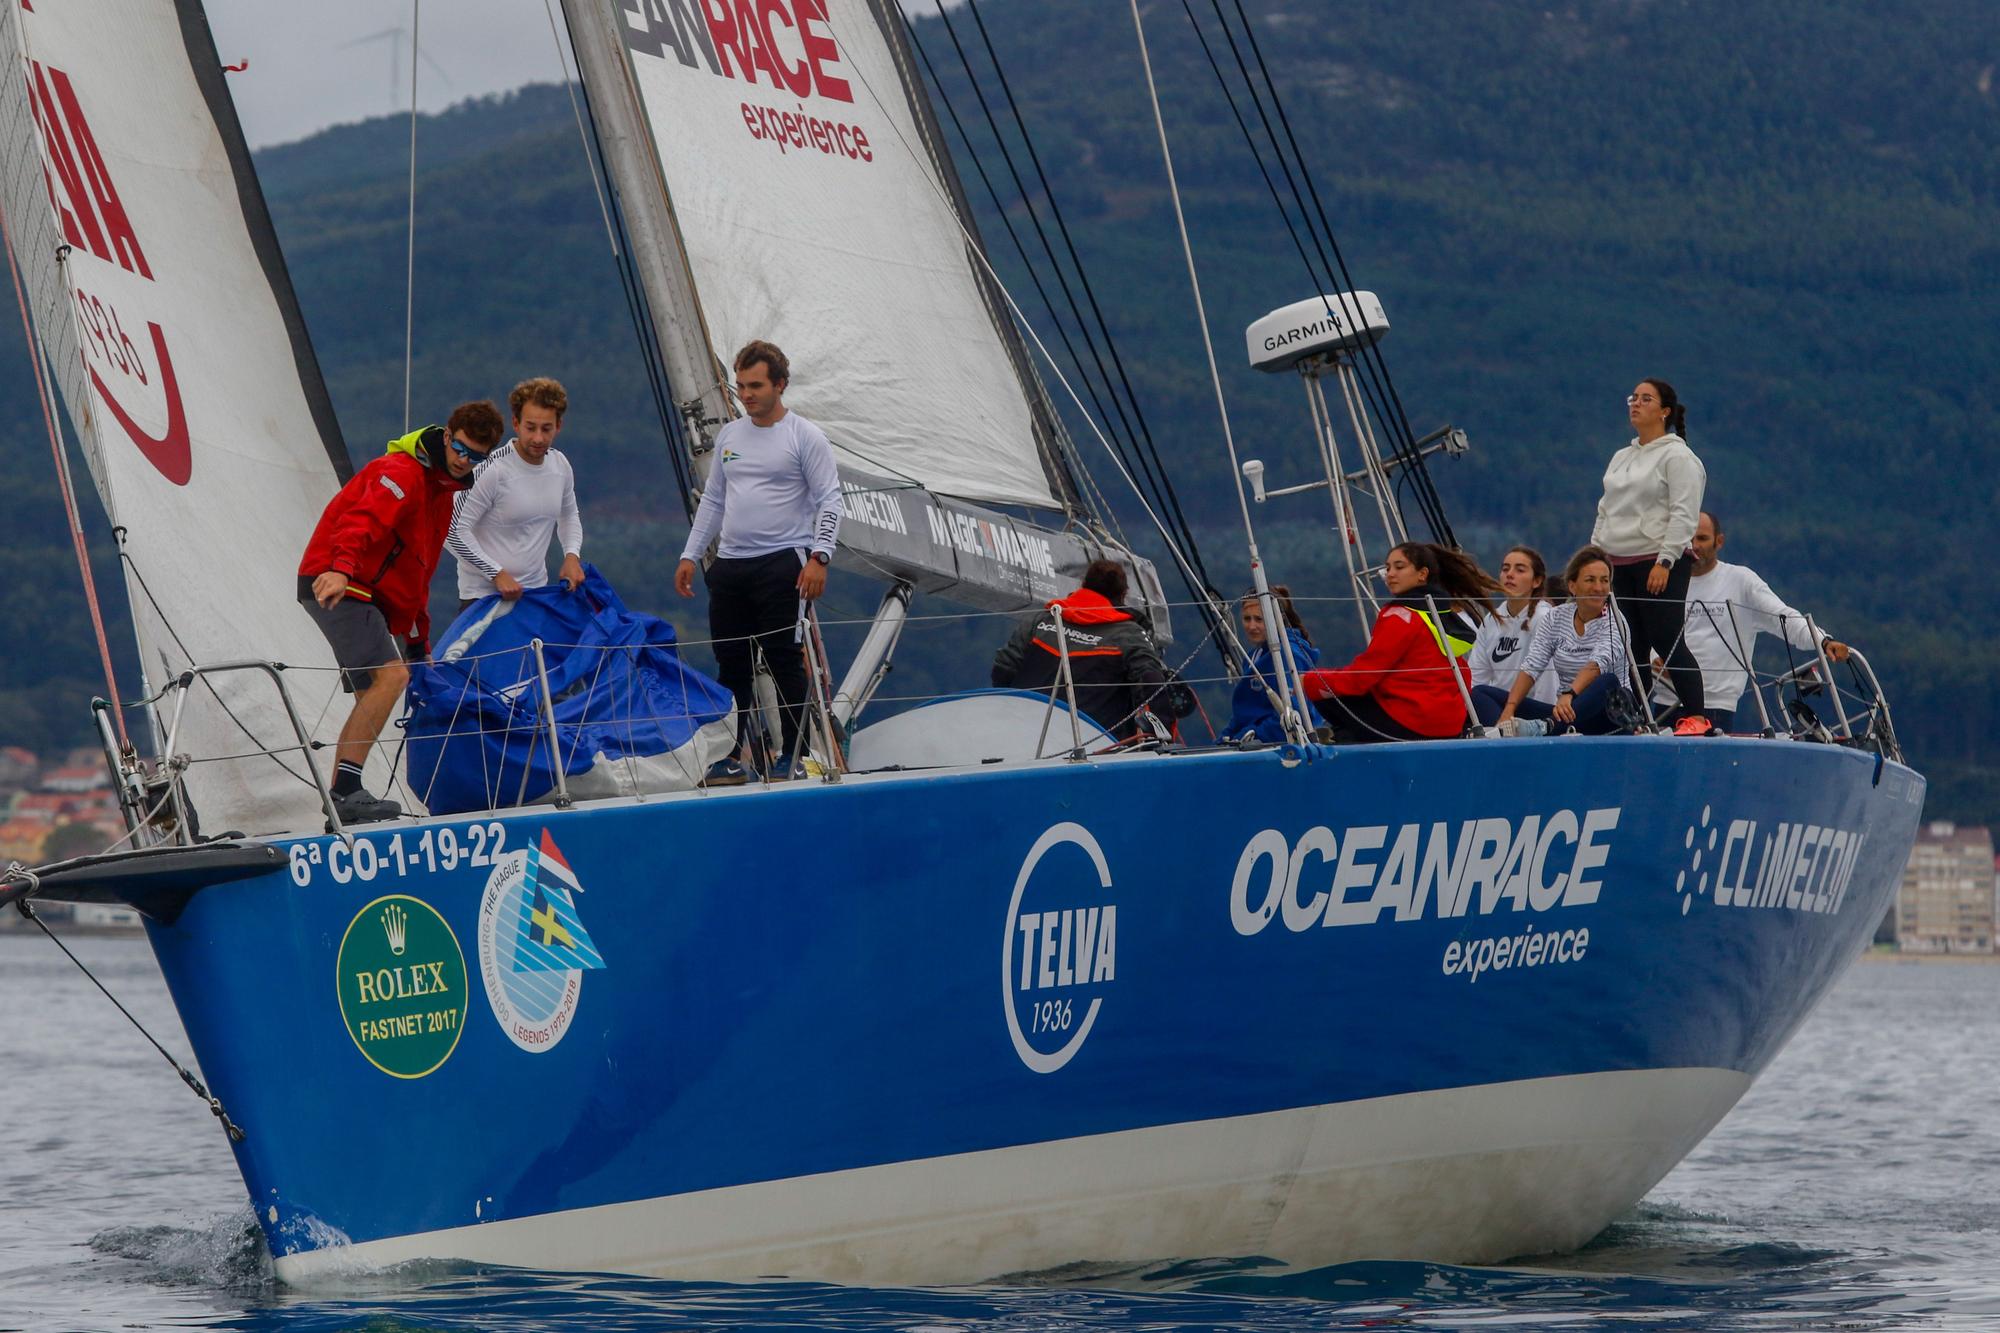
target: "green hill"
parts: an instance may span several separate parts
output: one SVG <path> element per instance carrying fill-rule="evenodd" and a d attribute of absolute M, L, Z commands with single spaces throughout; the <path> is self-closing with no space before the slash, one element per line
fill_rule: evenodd
<path fill-rule="evenodd" d="M 1933 780 L 1932 810 L 1972 820 L 2000 814 L 2000 665 L 1970 646 L 1984 579 L 1941 557 L 2000 549 L 2000 482 L 1991 466 L 2000 328 L 1987 309 L 2000 272 L 2000 103 L 1992 86 L 2000 31 L 1972 0 L 1886 8 L 1840 0 L 1807 8 L 1651 1 L 1557 7 L 1485 0 L 1432 6 L 1287 0 L 1254 7 L 1259 36 L 1357 282 L 1381 294 L 1395 328 L 1384 349 L 1418 431 L 1450 420 L 1470 433 L 1475 451 L 1436 470 L 1462 541 L 1488 560 L 1520 538 L 1559 558 L 1586 536 L 1603 461 L 1625 439 L 1623 397 L 1640 375 L 1664 375 L 1681 390 L 1734 558 L 1759 568 L 1785 596 L 1867 651 L 1888 685 L 1908 749 Z M 420 416 L 539 372 L 563 377 L 576 402 L 564 441 L 577 465 L 593 555 L 635 602 L 700 625 L 665 589 L 684 524 L 565 94 L 535 87 L 426 118 L 421 127 L 415 385 Z M 987 0 L 982 9 L 1212 567 L 1225 587 L 1242 580 L 1234 503 L 1125 7 L 1103 0 Z M 401 424 L 406 122 L 382 119 L 260 154 L 264 184 L 351 450 L 367 457 Z M 1314 289 L 1179 6 L 1149 5 L 1148 26 L 1238 440 L 1280 480 L 1308 478 L 1313 444 L 1298 385 L 1242 365 L 1242 325 Z M 21 576 L 0 587 L 0 613 L 23 644 L 0 685 L 0 739 L 44 746 L 86 738 L 84 700 L 100 689 L 38 423 L 25 411 L 0 432 L 15 484 L 0 553 Z M 1257 515 L 1274 572 L 1295 585 L 1340 594 L 1321 506 L 1300 497 Z M 892 694 L 980 683 L 991 628 L 961 623 L 914 634 Z M 983 120 L 935 17 L 918 31 L 986 155 Z M 33 400 L 16 331 L 0 331 L 0 377 L 21 403 Z M 1031 292 L 989 208 L 985 238 L 1011 288 Z M 1322 638 L 1353 640 L 1352 616 L 1324 605 L 1313 613 Z M 873 590 L 848 578 L 838 606 L 859 615 Z"/>

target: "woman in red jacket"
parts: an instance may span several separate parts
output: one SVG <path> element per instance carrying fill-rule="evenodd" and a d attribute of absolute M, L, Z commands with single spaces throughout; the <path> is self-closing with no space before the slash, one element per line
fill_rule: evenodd
<path fill-rule="evenodd" d="M 1457 737 L 1466 727 L 1465 691 L 1471 687 L 1466 657 L 1475 639 L 1474 621 L 1499 585 L 1463 553 L 1422 543 L 1405 542 L 1391 549 L 1382 574 L 1392 599 L 1380 609 L 1367 649 L 1346 666 L 1302 672 L 1304 689 L 1331 725 L 1336 743 L 1363 743 Z"/>

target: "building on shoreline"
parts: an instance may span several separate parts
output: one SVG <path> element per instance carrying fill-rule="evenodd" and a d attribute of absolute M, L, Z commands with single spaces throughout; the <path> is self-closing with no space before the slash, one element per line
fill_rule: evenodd
<path fill-rule="evenodd" d="M 1905 869 L 1896 909 L 1896 944 L 1903 952 L 1992 954 L 1995 950 L 1996 882 L 1994 841 L 1988 828 L 1934 821 L 1921 829 Z"/>

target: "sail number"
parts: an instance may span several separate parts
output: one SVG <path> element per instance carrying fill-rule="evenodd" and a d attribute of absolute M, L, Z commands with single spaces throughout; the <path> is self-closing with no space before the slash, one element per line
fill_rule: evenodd
<path fill-rule="evenodd" d="M 383 842 L 361 836 L 354 839 L 352 850 L 338 838 L 294 843 L 289 853 L 291 878 L 298 887 L 308 887 L 322 867 L 335 883 L 369 882 L 386 873 L 400 878 L 411 873 L 453 872 L 462 865 L 477 868 L 489 867 L 500 854 L 507 838 L 505 826 L 498 822 L 470 825 L 461 830 L 447 825 L 427 830 L 413 840 L 406 832 L 397 832 Z"/>

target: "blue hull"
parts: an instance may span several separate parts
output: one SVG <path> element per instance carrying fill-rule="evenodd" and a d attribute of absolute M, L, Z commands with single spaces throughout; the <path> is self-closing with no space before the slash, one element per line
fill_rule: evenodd
<path fill-rule="evenodd" d="M 207 1080 L 248 1134 L 236 1155 L 281 1273 L 303 1275 L 329 1246 L 389 1259 L 421 1254 L 518 1260 L 525 1223 L 587 1217 L 630 1232 L 616 1206 L 681 1199 L 786 1213 L 786 1181 L 845 1181 L 837 1197 L 897 1190 L 896 1164 L 985 1164 L 925 1178 L 927 1229 L 948 1233 L 1018 1150 L 1024 1171 L 1059 1169 L 1030 1149 L 1222 1123 L 1250 1162 L 1260 1127 L 1312 1108 L 1440 1107 L 1507 1088 L 1598 1088 L 1586 1078 L 1710 1071 L 1700 1107 L 1652 1136 L 1617 1178 L 1559 1226 L 1535 1227 L 1525 1203 L 1478 1234 L 1424 1226 L 1417 1175 L 1394 1177 L 1405 1208 L 1395 1239 L 1301 1222 L 1259 1230 L 1233 1215 L 1156 1243 L 1258 1246 L 1288 1264 L 1321 1263 L 1436 1243 L 1435 1259 L 1492 1258 L 1586 1235 L 1654 1182 L 1729 1106 L 1863 947 L 1891 901 L 1922 809 L 1921 777 L 1837 748 L 1759 740 L 1564 739 L 1127 758 L 690 794 L 637 803 L 370 828 L 351 853 L 329 837 L 289 842 L 290 872 L 206 888 L 151 938 Z M 850 1244 L 789 1249 L 792 1276 L 948 1282 L 1073 1261 L 1161 1259 L 1137 1238 L 1130 1253 L 1061 1253 L 1079 1241 L 1041 1201 L 1038 1226 L 983 1254 L 904 1239 L 887 1265 Z M 758 1270 L 752 1259 L 709 1263 L 685 1236 L 626 1237 L 610 1249 L 548 1246 L 548 1264 L 703 1276 Z M 1240 1197 L 1245 1170 L 1215 1140 L 1189 1149 Z M 1272 1208 L 1339 1210 L 1340 1191 L 1293 1199 L 1259 1176 Z M 1118 1183 L 1077 1181 L 1078 1210 Z M 1523 1145 L 1560 1162 L 1562 1134 Z M 1424 1159 L 1408 1145 L 1368 1159 Z M 486 1232 L 518 1243 L 479 1253 Z M 1430 1156 L 1470 1151 L 1458 1136 Z"/>

